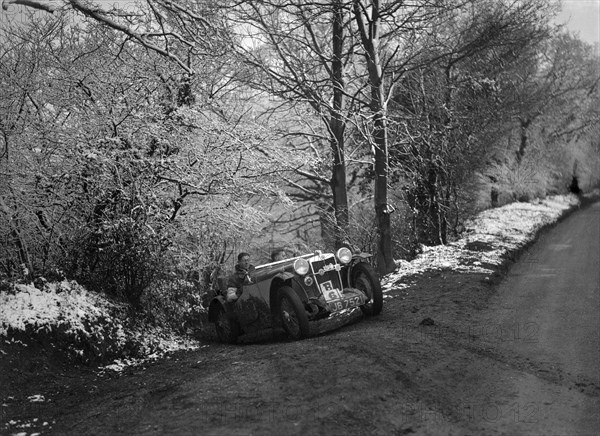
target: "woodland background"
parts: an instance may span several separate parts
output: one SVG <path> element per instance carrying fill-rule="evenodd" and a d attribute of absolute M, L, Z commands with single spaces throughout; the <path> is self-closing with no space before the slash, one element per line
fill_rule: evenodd
<path fill-rule="evenodd" d="M 89 288 L 128 302 L 136 311 L 156 310 L 175 320 L 186 302 L 199 298 L 207 274 L 219 263 L 232 267 L 238 251 L 251 251 L 255 265 L 267 261 L 272 248 L 284 247 L 294 253 L 333 248 L 347 241 L 376 255 L 374 261 L 381 274 L 393 271 L 397 259 L 411 259 L 426 245 L 445 244 L 461 233 L 464 220 L 477 211 L 511 202 L 597 186 L 600 180 L 599 79 L 598 47 L 587 44 L 553 22 L 561 3 L 542 0 L 299 1 L 295 0 L 249 1 L 157 0 L 117 2 L 3 0 L 5 9 L 26 6 L 19 18 L 5 13 L 0 22 L 0 278 L 4 283 L 70 278 Z"/>

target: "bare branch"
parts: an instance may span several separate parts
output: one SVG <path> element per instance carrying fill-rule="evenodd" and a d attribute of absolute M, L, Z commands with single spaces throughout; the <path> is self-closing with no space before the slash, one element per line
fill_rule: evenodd
<path fill-rule="evenodd" d="M 58 5 L 52 4 L 48 1 L 24 0 L 2 0 L 2 10 L 8 10 L 10 4 L 23 6 L 52 13 L 53 13 L 61 8 Z"/>

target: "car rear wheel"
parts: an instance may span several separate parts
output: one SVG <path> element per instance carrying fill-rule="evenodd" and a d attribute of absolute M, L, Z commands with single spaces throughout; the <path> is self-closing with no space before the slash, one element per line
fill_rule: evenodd
<path fill-rule="evenodd" d="M 240 329 L 239 324 L 228 315 L 225 310 L 222 306 L 220 306 L 216 315 L 215 322 L 215 327 L 217 335 L 220 341 L 224 343 L 233 344 L 237 342 L 237 339 L 240 334 Z"/>
<path fill-rule="evenodd" d="M 309 322 L 308 317 L 301 300 L 291 287 L 285 286 L 280 288 L 278 294 L 279 301 L 278 302 L 279 313 L 283 327 L 290 336 L 291 337 L 296 340 L 304 338 L 309 335 Z"/>
<path fill-rule="evenodd" d="M 377 315 L 381 312 L 383 304 L 383 298 L 381 286 L 378 276 L 369 264 L 362 262 L 353 266 L 351 275 L 352 281 L 352 286 L 364 292 L 370 300 L 360 308 L 366 316 L 373 316 Z"/>

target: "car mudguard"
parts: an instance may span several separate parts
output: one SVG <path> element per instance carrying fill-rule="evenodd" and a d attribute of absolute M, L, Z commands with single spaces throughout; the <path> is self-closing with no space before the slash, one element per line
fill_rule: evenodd
<path fill-rule="evenodd" d="M 220 295 L 218 295 L 211 300 L 209 307 L 208 314 L 208 318 L 209 322 L 216 322 L 216 315 L 218 312 L 218 307 L 222 307 L 229 316 L 234 316 L 233 308 L 232 308 L 231 304 L 227 303 L 224 297 Z"/>
<path fill-rule="evenodd" d="M 350 286 L 350 281 L 352 268 L 357 264 L 361 262 L 365 262 L 373 255 L 365 252 L 353 253 L 352 259 L 348 265 L 343 275 L 344 285 L 346 286 Z"/>
<path fill-rule="evenodd" d="M 277 297 L 279 288 L 284 286 L 288 286 L 294 290 L 301 300 L 304 302 L 308 301 L 308 295 L 301 282 L 298 275 L 290 272 L 282 272 L 273 277 L 270 286 L 270 295 L 269 302 L 272 314 L 275 317 L 277 313 L 278 299 Z"/>
<path fill-rule="evenodd" d="M 284 282 L 290 279 L 292 279 L 297 276 L 296 275 L 290 272 L 283 272 L 276 274 L 273 279 L 277 278 Z"/>
<path fill-rule="evenodd" d="M 358 260 L 359 261 L 365 260 L 373 256 L 372 255 L 372 254 L 364 252 L 360 252 L 358 253 L 354 253 L 352 256 L 352 261 Z"/>

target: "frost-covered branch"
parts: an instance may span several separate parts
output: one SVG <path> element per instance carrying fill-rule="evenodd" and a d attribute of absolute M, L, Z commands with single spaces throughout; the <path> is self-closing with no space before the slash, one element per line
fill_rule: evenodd
<path fill-rule="evenodd" d="M 61 8 L 55 3 L 64 3 L 62 2 L 45 1 L 27 0 L 2 0 L 2 10 L 8 10 L 9 5 L 13 4 L 15 5 L 19 5 L 45 11 L 52 13 Z"/>

